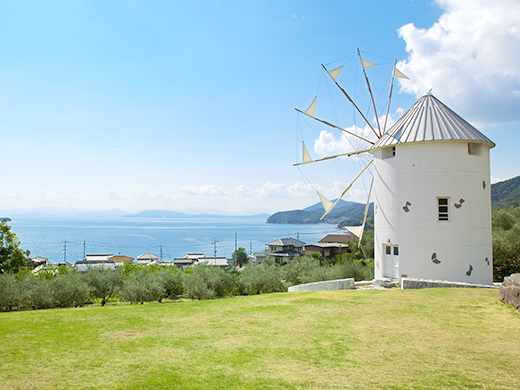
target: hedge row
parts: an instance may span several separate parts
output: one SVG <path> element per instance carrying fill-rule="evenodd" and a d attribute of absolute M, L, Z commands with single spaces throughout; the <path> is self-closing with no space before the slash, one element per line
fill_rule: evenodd
<path fill-rule="evenodd" d="M 166 299 L 177 299 L 180 295 L 193 299 L 208 299 L 233 295 L 248 295 L 287 291 L 289 286 L 298 284 L 351 277 L 357 280 L 373 279 L 373 263 L 356 260 L 351 260 L 323 266 L 318 258 L 298 257 L 280 267 L 268 260 L 257 266 L 248 265 L 240 271 L 225 270 L 205 265 L 198 265 L 182 272 L 174 268 L 169 267 L 126 265 L 115 270 L 106 270 L 98 267 L 90 268 L 86 273 L 77 272 L 65 267 L 45 271 L 35 276 L 28 271 L 15 274 L 0 274 L 0 311 L 23 310 L 82 306 L 87 303 L 100 302 L 102 306 L 110 299 L 117 299 L 135 304 Z"/>

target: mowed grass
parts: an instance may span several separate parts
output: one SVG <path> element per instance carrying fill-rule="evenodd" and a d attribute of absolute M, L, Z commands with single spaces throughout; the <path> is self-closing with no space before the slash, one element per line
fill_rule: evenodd
<path fill-rule="evenodd" d="M 498 300 L 498 290 L 458 289 L 396 290 L 331 291 L 275 294 L 204 301 L 188 301 L 138 305 L 118 304 L 82 308 L 0 313 L 0 388 L 5 389 L 422 389 L 447 388 L 504 389 L 520 388 L 520 313 L 511 306 Z"/>

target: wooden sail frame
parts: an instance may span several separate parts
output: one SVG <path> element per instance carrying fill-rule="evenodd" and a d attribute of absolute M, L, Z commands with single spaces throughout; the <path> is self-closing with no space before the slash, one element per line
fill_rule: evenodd
<path fill-rule="evenodd" d="M 335 79 L 344 66 L 341 66 L 330 71 L 322 64 L 320 64 L 343 94 L 350 102 L 377 138 L 378 140 L 385 134 L 393 88 L 394 77 L 398 77 L 406 79 L 409 78 L 396 68 L 397 58 L 394 62 L 387 109 L 383 128 L 381 128 L 376 107 L 374 98 L 365 68 L 377 65 L 363 59 L 359 49 L 357 49 L 358 54 L 361 64 L 375 114 L 378 132 L 377 132 L 354 101 L 349 95 L 339 84 Z M 320 220 L 324 219 L 350 189 L 357 180 L 368 168 L 374 162 L 371 160 L 352 181 L 335 202 L 330 201 L 324 196 L 318 192 L 319 197 L 325 210 L 325 212 Z M 307 110 L 303 111 L 296 108 L 296 111 L 312 118 L 319 122 L 358 138 L 371 145 L 375 143 L 354 133 L 333 124 L 329 122 L 315 117 L 314 112 L 316 105 L 316 96 Z M 303 162 L 292 164 L 296 166 L 311 163 L 325 161 L 344 156 L 350 156 L 368 152 L 370 149 L 361 150 L 352 152 L 343 153 L 314 160 L 310 156 L 303 142 L 304 154 Z M 358 247 L 360 246 L 368 214 L 370 199 L 374 181 L 373 175 L 364 212 L 363 224 L 361 226 L 351 227 L 349 228 L 358 228 L 360 233 L 356 234 L 359 238 Z"/>

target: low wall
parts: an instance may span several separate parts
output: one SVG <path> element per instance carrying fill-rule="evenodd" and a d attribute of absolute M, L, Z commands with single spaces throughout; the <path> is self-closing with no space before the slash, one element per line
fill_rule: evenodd
<path fill-rule="evenodd" d="M 411 289 L 434 288 L 499 288 L 496 286 L 492 285 L 474 284 L 461 282 L 457 282 L 436 280 L 421 279 L 403 278 L 401 281 L 401 289 Z"/>
<path fill-rule="evenodd" d="M 504 282 L 502 284 L 499 289 L 499 299 L 500 299 L 514 305 L 515 308 L 520 310 L 520 272 L 504 278 Z"/>
<path fill-rule="evenodd" d="M 353 278 L 346 278 L 348 279 L 343 279 L 326 281 L 310 283 L 292 286 L 288 288 L 288 292 L 309 291 L 317 291 L 336 290 L 355 289 L 355 284 Z"/>

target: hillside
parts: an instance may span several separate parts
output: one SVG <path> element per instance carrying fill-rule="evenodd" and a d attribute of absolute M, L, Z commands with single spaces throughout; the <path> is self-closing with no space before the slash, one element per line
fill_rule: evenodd
<path fill-rule="evenodd" d="M 519 176 L 500 182 L 492 184 L 491 188 L 492 206 L 494 210 L 503 208 L 514 207 L 520 206 L 520 176 Z"/>
<path fill-rule="evenodd" d="M 303 210 L 296 210 L 279 212 L 272 215 L 267 219 L 267 223 L 290 224 L 311 224 L 324 223 L 337 224 L 338 226 L 357 225 L 361 225 L 364 217 L 365 204 L 350 202 L 345 202 L 346 206 L 335 207 L 322 221 L 320 219 L 324 212 L 320 202 Z M 369 207 L 369 212 L 366 225 L 368 229 L 373 228 L 373 202 Z"/>

